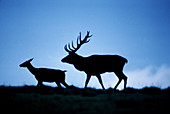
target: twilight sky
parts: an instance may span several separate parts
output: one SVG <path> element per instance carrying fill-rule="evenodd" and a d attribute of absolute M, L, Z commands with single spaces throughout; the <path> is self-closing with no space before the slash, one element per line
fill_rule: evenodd
<path fill-rule="evenodd" d="M 86 74 L 75 69 L 73 65 L 66 64 L 61 62 L 61 59 L 67 55 L 67 53 L 64 49 L 64 45 L 73 40 L 75 44 L 80 31 L 83 38 L 89 30 L 93 35 L 89 43 L 82 46 L 77 53 L 83 56 L 89 56 L 93 54 L 117 54 L 127 58 L 129 62 L 124 66 L 124 72 L 128 77 L 128 82 L 127 86 L 130 87 L 141 88 L 147 86 L 155 86 L 163 88 L 170 86 L 170 9 L 170 0 L 0 0 L 0 58 L 1 62 L 0 67 L 0 85 L 13 86 L 32 85 L 36 85 L 37 82 L 32 74 L 26 69 L 19 67 L 19 64 L 33 57 L 34 57 L 32 64 L 36 67 L 43 67 L 60 69 L 69 71 L 66 74 L 66 81 L 69 85 L 73 85 L 79 87 L 84 87 L 86 76 Z M 105 88 L 114 87 L 118 80 L 114 73 L 101 74 Z M 101 87 L 96 77 L 92 77 L 89 83 L 88 87 L 102 88 Z M 117 89 L 123 89 L 123 83 L 121 83 Z M 52 86 L 56 86 L 54 83 L 50 84 L 44 83 Z"/>

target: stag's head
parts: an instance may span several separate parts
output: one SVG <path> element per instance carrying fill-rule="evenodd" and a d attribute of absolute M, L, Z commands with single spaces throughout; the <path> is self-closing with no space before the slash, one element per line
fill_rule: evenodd
<path fill-rule="evenodd" d="M 60 61 L 65 62 L 70 64 L 74 64 L 77 59 L 78 56 L 75 52 L 84 44 L 89 42 L 91 40 L 89 38 L 93 36 L 88 34 L 90 34 L 89 30 L 88 32 L 87 30 L 87 34 L 83 40 L 81 38 L 81 31 L 78 37 L 77 38 L 77 47 L 74 46 L 73 41 L 72 42 L 71 47 L 69 42 L 67 46 L 67 43 L 64 48 L 68 53 L 69 54 Z"/>
<path fill-rule="evenodd" d="M 34 58 L 30 59 L 19 65 L 21 67 L 27 67 L 33 59 Z"/>

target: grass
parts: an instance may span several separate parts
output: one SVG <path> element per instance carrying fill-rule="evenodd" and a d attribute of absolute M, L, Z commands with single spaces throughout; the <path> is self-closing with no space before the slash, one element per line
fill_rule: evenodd
<path fill-rule="evenodd" d="M 61 114 L 65 113 L 74 114 L 90 113 L 94 114 L 110 114 L 117 113 L 115 114 L 124 113 L 162 113 L 166 113 L 170 112 L 169 110 L 170 102 L 170 88 L 162 90 L 158 88 L 154 87 L 147 87 L 140 89 L 129 88 L 125 91 L 116 91 L 110 88 L 105 91 L 99 89 L 95 89 L 91 88 L 85 89 L 77 88 L 73 87 L 68 89 L 61 89 L 57 88 L 49 87 L 38 88 L 33 86 L 13 87 L 7 87 L 1 86 L 0 89 L 1 93 L 0 94 L 0 104 L 1 112 L 11 113 L 36 113 L 47 114 L 54 113 Z"/>

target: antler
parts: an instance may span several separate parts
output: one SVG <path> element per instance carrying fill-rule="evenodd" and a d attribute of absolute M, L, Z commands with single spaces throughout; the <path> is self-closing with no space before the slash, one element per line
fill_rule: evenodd
<path fill-rule="evenodd" d="M 67 46 L 67 43 L 64 48 L 67 52 L 76 52 L 81 46 L 82 45 L 89 42 L 90 41 L 90 39 L 87 39 L 93 36 L 92 35 L 89 36 L 90 31 L 87 31 L 87 34 L 83 40 L 81 40 L 81 32 L 79 33 L 80 35 L 77 37 L 77 47 L 74 47 L 74 45 L 72 40 L 72 48 L 70 47 L 70 43 L 68 43 L 68 46 Z M 67 47 L 69 47 L 67 48 Z M 69 49 L 68 49 L 69 48 Z"/>

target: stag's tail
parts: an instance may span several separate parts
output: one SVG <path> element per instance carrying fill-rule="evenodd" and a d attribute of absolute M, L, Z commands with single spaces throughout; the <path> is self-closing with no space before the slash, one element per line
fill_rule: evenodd
<path fill-rule="evenodd" d="M 126 58 L 122 57 L 121 56 L 121 60 L 123 64 L 128 63 L 128 60 Z"/>
<path fill-rule="evenodd" d="M 124 59 L 125 63 L 128 63 L 128 61 L 125 57 Z"/>
<path fill-rule="evenodd" d="M 67 72 L 67 70 L 62 71 L 65 72 Z"/>

